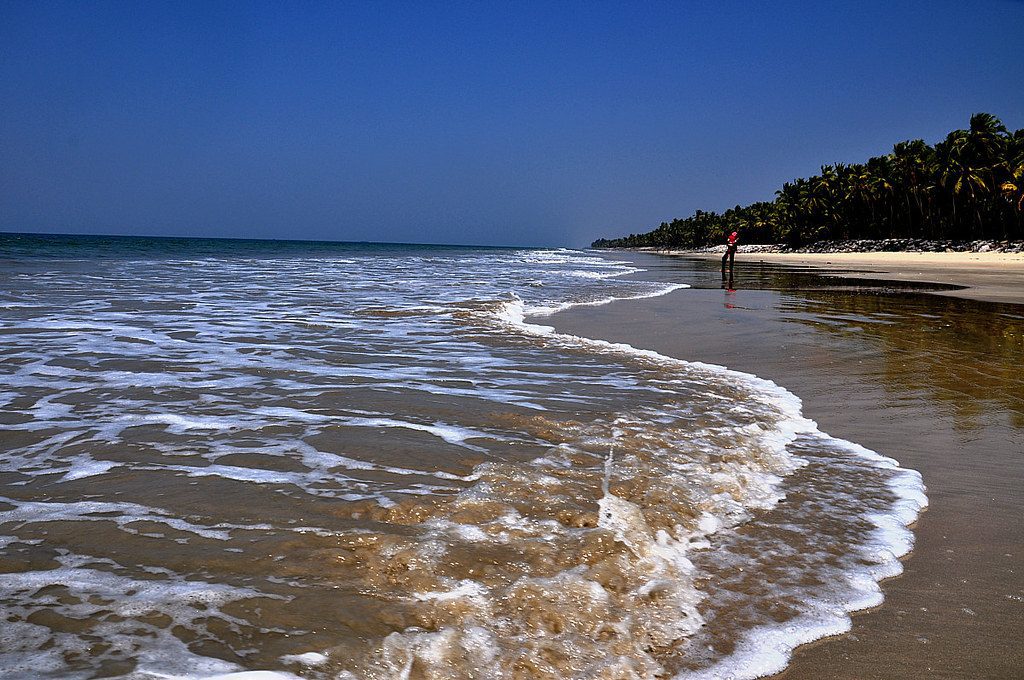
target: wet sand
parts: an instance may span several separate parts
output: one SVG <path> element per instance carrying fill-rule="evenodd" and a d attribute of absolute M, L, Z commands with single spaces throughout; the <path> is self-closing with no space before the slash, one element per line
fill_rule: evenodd
<path fill-rule="evenodd" d="M 567 310 L 546 321 L 561 331 L 630 344 L 679 358 L 716 363 L 774 380 L 804 399 L 804 413 L 828 433 L 865 445 L 922 472 L 931 504 L 915 526 L 916 548 L 905 560 L 905 574 L 884 583 L 884 605 L 855 615 L 851 632 L 798 648 L 790 666 L 778 679 L 960 678 L 1021 678 L 1024 667 L 1024 370 L 1024 306 L 984 302 L 928 293 L 891 281 L 818 276 L 807 268 L 777 266 L 766 262 L 738 261 L 733 281 L 722 280 L 716 262 L 622 252 L 612 256 L 640 263 L 649 278 L 692 284 L 693 288 L 658 298 Z"/>
<path fill-rule="evenodd" d="M 1024 304 L 1024 253 L 974 252 L 950 253 L 912 252 L 845 253 L 813 253 L 799 254 L 777 253 L 740 253 L 736 256 L 741 262 L 793 266 L 837 272 L 848 278 L 882 278 L 895 281 L 914 282 L 930 282 L 956 287 L 936 292 L 939 294 L 981 301 Z M 720 261 L 721 254 L 677 254 L 675 255 Z"/>

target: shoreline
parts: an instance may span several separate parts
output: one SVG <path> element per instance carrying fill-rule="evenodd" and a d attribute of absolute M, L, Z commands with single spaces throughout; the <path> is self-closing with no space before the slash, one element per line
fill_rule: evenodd
<path fill-rule="evenodd" d="M 719 364 L 775 381 L 804 400 L 803 413 L 828 434 L 860 444 L 923 474 L 931 507 L 917 519 L 913 551 L 903 559 L 904 575 L 880 583 L 886 599 L 880 606 L 854 613 L 850 632 L 801 644 L 777 679 L 885 680 L 918 676 L 953 679 L 968 677 L 1009 678 L 1024 665 L 1016 634 L 1024 624 L 1024 529 L 1016 519 L 1024 514 L 1024 467 L 1019 458 L 1024 442 L 1024 373 L 1018 364 L 1024 348 L 1019 308 L 974 301 L 1024 302 L 1024 264 L 999 301 L 960 256 L 975 257 L 978 253 L 934 253 L 907 272 L 906 253 L 784 255 L 749 253 L 736 266 L 736 287 L 719 278 L 716 254 L 620 252 L 618 256 L 648 270 L 644 277 L 664 282 L 686 280 L 695 286 L 656 298 L 612 302 L 601 307 L 569 309 L 548 317 L 557 331 L 631 345 L 681 359 Z M 881 286 L 886 281 L 974 284 L 972 288 L 939 292 Z M 862 286 L 837 286 L 817 278 L 833 276 L 872 281 Z"/>
<path fill-rule="evenodd" d="M 980 252 L 862 252 L 840 253 L 776 253 L 754 252 L 743 253 L 742 249 L 737 253 L 736 268 L 755 263 L 779 265 L 809 269 L 824 275 L 835 273 L 845 278 L 867 279 L 936 284 L 958 288 L 927 291 L 932 294 L 988 302 L 1024 304 L 1024 253 Z M 722 254 L 671 250 L 650 254 L 662 256 L 712 261 L 719 261 Z"/>

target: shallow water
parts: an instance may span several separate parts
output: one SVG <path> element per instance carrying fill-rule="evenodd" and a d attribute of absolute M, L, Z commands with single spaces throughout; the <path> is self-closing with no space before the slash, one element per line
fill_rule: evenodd
<path fill-rule="evenodd" d="M 919 475 L 855 444 L 831 438 L 801 415 L 797 397 L 755 376 L 553 331 L 543 317 L 566 307 L 665 294 L 682 284 L 638 280 L 636 267 L 578 251 L 195 241 L 0 238 L 0 376 L 0 607 L 6 623 L 0 637 L 0 666 L 8 677 L 191 677 L 262 668 L 303 677 L 430 678 L 752 677 L 781 668 L 795 644 L 846 629 L 850 610 L 879 603 L 878 579 L 897 573 L 913 538 L 905 528 L 925 503 Z"/>
<path fill-rule="evenodd" d="M 1024 542 L 1024 464 L 1024 366 L 1024 318 L 1019 307 L 915 292 L 916 286 L 829 277 L 755 262 L 737 263 L 733 286 L 723 286 L 716 263 L 652 256 L 615 254 L 646 270 L 638 277 L 689 282 L 694 287 L 658 298 L 569 311 L 550 319 L 562 332 L 637 343 L 636 329 L 643 328 L 643 346 L 665 354 L 723 364 L 775 380 L 802 397 L 804 413 L 832 435 L 852 439 L 920 471 L 928 487 L 929 508 L 914 526 L 915 548 L 901 577 L 884 583 L 885 605 L 854 616 L 850 634 L 799 649 L 780 678 L 869 680 L 921 676 L 951 680 L 965 677 L 1016 678 L 1024 664 L 1024 648 L 1017 644 L 1024 620 L 1024 558 L 1018 547 Z"/>

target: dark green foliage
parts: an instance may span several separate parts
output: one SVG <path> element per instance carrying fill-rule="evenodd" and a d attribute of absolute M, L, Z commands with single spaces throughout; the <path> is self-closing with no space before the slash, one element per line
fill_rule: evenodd
<path fill-rule="evenodd" d="M 795 247 L 820 240 L 914 238 L 945 240 L 1024 240 L 1024 129 L 1010 133 L 998 118 L 986 113 L 972 115 L 969 129 L 951 131 L 944 140 L 932 146 L 921 140 L 899 142 L 886 156 L 875 157 L 862 164 L 834 164 L 821 167 L 820 175 L 785 183 L 772 202 L 760 202 L 719 213 L 698 211 L 691 217 L 664 222 L 652 231 L 614 239 L 597 239 L 592 247 L 694 248 L 723 243 L 728 232 L 739 231 L 743 243 L 785 243 Z"/>

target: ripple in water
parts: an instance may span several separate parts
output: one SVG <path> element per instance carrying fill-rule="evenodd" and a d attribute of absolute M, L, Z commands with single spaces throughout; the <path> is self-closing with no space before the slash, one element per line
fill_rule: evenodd
<path fill-rule="evenodd" d="M 919 475 L 853 443 L 832 439 L 801 415 L 797 397 L 754 376 L 552 331 L 542 317 L 569 306 L 664 294 L 675 287 L 629 279 L 637 271 L 579 251 L 346 246 L 220 244 L 222 252 L 178 241 L 175 253 L 149 242 L 131 257 L 94 251 L 20 248 L 2 272 L 0 458 L 0 664 L 6 677 L 201 677 L 256 668 L 309 678 L 751 678 L 783 668 L 794 645 L 848 628 L 848 612 L 881 601 L 877 580 L 900 572 L 899 558 L 912 547 L 908 526 L 926 502 Z"/>

